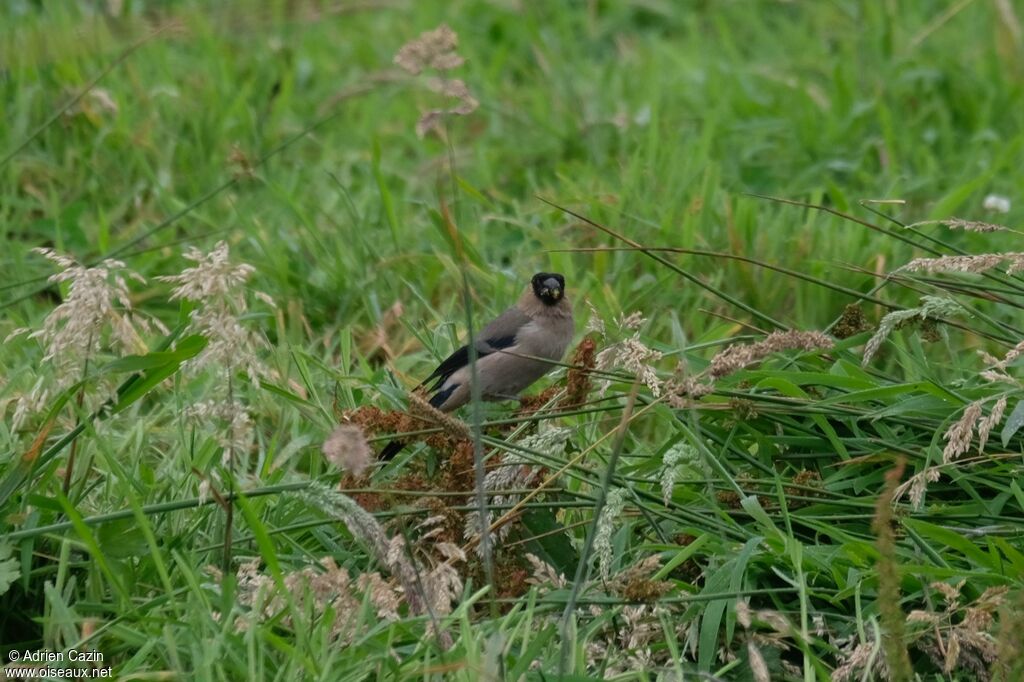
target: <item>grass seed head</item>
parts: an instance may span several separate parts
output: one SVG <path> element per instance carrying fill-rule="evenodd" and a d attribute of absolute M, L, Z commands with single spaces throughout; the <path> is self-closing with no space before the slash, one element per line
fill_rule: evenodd
<path fill-rule="evenodd" d="M 334 429 L 322 446 L 322 451 L 326 459 L 336 466 L 349 472 L 356 476 L 360 476 L 370 465 L 373 459 L 373 454 L 364 434 L 361 428 L 354 424 L 341 424 Z"/>

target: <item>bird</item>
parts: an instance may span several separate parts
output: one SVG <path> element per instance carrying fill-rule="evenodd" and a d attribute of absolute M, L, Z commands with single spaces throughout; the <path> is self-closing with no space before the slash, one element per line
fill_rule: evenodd
<path fill-rule="evenodd" d="M 566 296 L 564 275 L 558 273 L 540 272 L 533 276 L 517 302 L 488 324 L 474 336 L 477 379 L 482 400 L 497 401 L 516 399 L 520 393 L 551 370 L 562 358 L 574 335 L 573 305 Z M 469 402 L 471 397 L 471 374 L 469 346 L 463 345 L 439 364 L 416 390 L 433 383 L 426 391 L 431 394 L 429 404 L 444 412 L 451 412 Z M 406 446 L 404 441 L 392 440 L 381 450 L 381 459 L 391 459 Z"/>

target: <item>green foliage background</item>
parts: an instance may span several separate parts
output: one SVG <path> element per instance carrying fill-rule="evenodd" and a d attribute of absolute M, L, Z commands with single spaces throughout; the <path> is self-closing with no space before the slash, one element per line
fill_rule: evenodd
<path fill-rule="evenodd" d="M 62 292 L 44 285 L 51 268 L 29 248 L 47 245 L 87 263 L 114 254 L 149 280 L 135 290 L 134 305 L 174 327 L 182 312 L 156 277 L 181 271 L 183 248 L 229 241 L 235 259 L 255 266 L 252 285 L 277 301 L 249 320 L 267 336 L 276 378 L 246 397 L 259 417 L 251 474 L 258 483 L 234 520 L 239 554 L 291 571 L 328 554 L 357 574 L 375 563 L 344 527 L 286 492 L 307 479 L 337 480 L 317 454 L 339 411 L 365 405 L 400 408 L 404 392 L 464 335 L 463 270 L 477 320 L 511 303 L 529 274 L 545 268 L 565 273 L 580 319 L 642 311 L 643 342 L 667 355 L 656 368 L 667 379 L 680 359 L 698 371 L 723 344 L 782 328 L 825 329 L 887 273 L 922 254 L 1020 251 L 1018 232 L 978 233 L 898 225 L 955 216 L 1017 225 L 1024 177 L 1024 55 L 1019 12 L 1008 2 L 770 2 L 766 0 L 590 2 L 40 2 L 13 0 L 0 6 L 0 290 L 0 338 L 21 327 L 37 328 Z M 870 368 L 859 368 L 863 333 L 824 355 L 788 356 L 733 376 L 695 410 L 672 410 L 660 402 L 630 426 L 613 484 L 631 490 L 628 518 L 615 538 L 617 571 L 657 552 L 667 567 L 693 560 L 703 577 L 672 572 L 662 639 L 650 645 L 675 663 L 629 676 L 752 675 L 734 608 L 738 596 L 787 616 L 798 634 L 768 657 L 773 673 L 823 680 L 841 661 L 842 637 L 872 641 L 878 617 L 874 503 L 895 454 L 908 458 L 907 477 L 941 461 L 942 435 L 969 402 L 1007 395 L 1013 412 L 1018 388 L 981 381 L 979 348 L 1000 357 L 1019 340 L 1020 278 L 992 275 L 890 281 L 864 309 L 870 322 L 937 292 L 963 302 L 964 315 L 931 345 L 914 331 L 898 332 Z M 533 596 L 496 616 L 468 596 L 452 617 L 454 648 L 442 652 L 418 618 L 383 624 L 366 608 L 364 637 L 339 650 L 316 618 L 232 630 L 233 594 L 200 570 L 219 561 L 225 514 L 196 500 L 197 477 L 218 459 L 217 442 L 182 421 L 181 410 L 218 387 L 177 373 L 180 357 L 157 356 L 173 380 L 149 384 L 99 427 L 69 401 L 41 441 L 51 455 L 31 471 L 18 463 L 46 427 L 42 415 L 18 432 L 9 425 L 14 402 L 43 372 L 39 345 L 19 337 L 0 347 L 0 528 L 8 556 L 0 575 L 18 575 L 0 603 L 0 644 L 31 649 L 66 646 L 88 639 L 122 675 L 180 675 L 191 679 L 432 677 L 527 674 L 533 660 L 554 675 L 563 633 L 554 629 L 568 594 Z M 1020 445 L 1010 428 L 972 464 L 945 472 L 920 511 L 896 510 L 904 609 L 943 609 L 929 582 L 966 580 L 964 604 L 991 587 L 1017 588 L 1024 565 Z M 476 113 L 447 119 L 444 135 L 415 136 L 420 113 L 445 102 L 391 63 L 400 45 L 443 22 L 456 30 L 465 65 L 453 71 L 481 103 Z M 538 509 L 578 552 L 611 452 L 607 444 Z M 615 429 L 632 382 L 620 375 L 601 410 L 554 419 L 575 429 L 570 454 Z M 597 594 L 602 613 L 580 621 L 566 669 L 582 676 L 603 673 L 586 662 L 586 645 L 622 617 L 623 598 Z M 662 256 L 693 279 L 632 250 L 577 251 L 624 244 L 538 199 L 568 207 L 644 245 L 743 255 L 753 261 L 670 253 Z M 667 505 L 657 484 L 663 454 L 681 442 L 699 450 L 703 467 L 687 472 Z M 914 669 L 928 680 L 961 673 L 943 671 L 913 631 L 908 637 Z M 68 449 L 52 447 L 79 424 L 77 475 L 67 495 L 61 490 Z M 1010 214 L 992 216 L 981 207 L 990 192 L 1012 198 Z M 769 195 L 832 208 L 855 219 L 751 196 Z M 392 363 L 367 342 L 385 322 Z M 822 479 L 803 497 L 790 486 L 802 470 Z M 374 481 L 382 489 L 413 462 L 403 461 Z M 442 207 L 450 207 L 465 258 L 460 259 Z M 831 633 L 814 634 L 813 615 L 824 615 Z M 443 454 L 414 451 L 440 468 Z M 397 300 L 404 309 L 397 324 L 387 313 Z M 860 204 L 864 199 L 901 199 L 901 204 Z M 799 271 L 802 281 L 758 263 Z M 106 372 L 132 382 L 123 365 Z"/>

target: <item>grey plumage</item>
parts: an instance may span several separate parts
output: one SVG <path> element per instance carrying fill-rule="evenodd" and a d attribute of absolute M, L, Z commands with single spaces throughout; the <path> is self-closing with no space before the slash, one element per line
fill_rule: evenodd
<path fill-rule="evenodd" d="M 564 296 L 564 278 L 558 273 L 538 273 L 516 303 L 483 328 L 473 339 L 477 354 L 476 372 L 482 398 L 489 401 L 513 399 L 521 392 L 556 366 L 554 362 L 561 360 L 574 334 L 574 326 L 571 302 Z M 428 389 L 432 396 L 429 403 L 442 411 L 449 412 L 466 404 L 471 398 L 471 375 L 468 346 L 463 346 L 446 358 L 421 385 L 434 384 Z M 382 452 L 382 458 L 389 459 L 405 446 L 401 441 L 391 441 Z"/>

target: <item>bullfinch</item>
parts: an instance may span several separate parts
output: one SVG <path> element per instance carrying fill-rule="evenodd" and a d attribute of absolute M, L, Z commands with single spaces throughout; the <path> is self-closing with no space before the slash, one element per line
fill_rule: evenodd
<path fill-rule="evenodd" d="M 557 365 L 553 364 L 561 360 L 574 334 L 573 307 L 565 294 L 565 280 L 561 274 L 541 272 L 534 275 L 530 283 L 516 303 L 484 327 L 474 338 L 477 358 L 476 371 L 482 399 L 490 401 L 515 399 L 521 392 Z M 428 389 L 430 405 L 444 412 L 450 412 L 468 403 L 471 396 L 471 375 L 469 347 L 465 344 L 444 360 L 418 388 L 434 382 Z M 381 452 L 382 459 L 390 459 L 406 445 L 403 441 L 393 440 Z"/>

